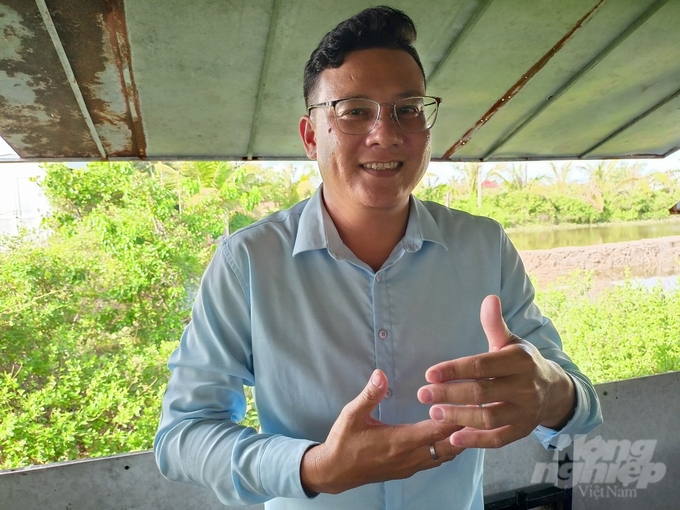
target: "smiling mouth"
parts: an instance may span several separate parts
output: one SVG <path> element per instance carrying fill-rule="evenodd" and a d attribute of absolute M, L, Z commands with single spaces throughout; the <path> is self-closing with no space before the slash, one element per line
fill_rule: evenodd
<path fill-rule="evenodd" d="M 391 162 L 377 163 L 366 163 L 361 165 L 364 169 L 371 170 L 393 170 L 401 166 L 404 163 L 396 161 Z"/>

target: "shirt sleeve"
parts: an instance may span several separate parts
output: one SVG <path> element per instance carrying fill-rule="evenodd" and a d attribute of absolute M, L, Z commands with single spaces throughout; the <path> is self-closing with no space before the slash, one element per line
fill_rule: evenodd
<path fill-rule="evenodd" d="M 237 424 L 244 418 L 246 407 L 243 385 L 255 385 L 252 357 L 251 320 L 246 280 L 231 259 L 223 243 L 218 249 L 203 277 L 192 311 L 192 319 L 183 334 L 178 348 L 171 356 L 168 363 L 171 375 L 162 403 L 161 419 L 154 443 L 155 457 L 161 473 L 170 480 L 191 483 L 211 488 L 223 504 L 230 505 L 248 505 L 260 503 L 275 497 L 308 498 L 301 484 L 300 467 L 302 456 L 314 442 L 275 434 L 260 433 L 254 429 Z"/>
<path fill-rule="evenodd" d="M 571 443 L 575 435 L 586 434 L 601 424 L 603 420 L 598 396 L 591 382 L 562 350 L 562 341 L 552 322 L 541 314 L 534 302 L 535 291 L 525 271 L 524 266 L 518 253 L 501 228 L 501 299 L 504 318 L 510 330 L 516 335 L 534 344 L 545 358 L 556 362 L 571 378 L 574 384 L 576 399 L 576 408 L 573 416 L 563 428 L 558 431 L 539 425 L 531 434 L 548 449 L 563 449 Z"/>

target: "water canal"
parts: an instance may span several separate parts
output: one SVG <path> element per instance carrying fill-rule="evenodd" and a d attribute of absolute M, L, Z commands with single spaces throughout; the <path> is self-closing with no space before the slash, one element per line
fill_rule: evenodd
<path fill-rule="evenodd" d="M 509 229 L 508 234 L 513 243 L 518 250 L 528 250 L 549 249 L 572 246 L 588 246 L 611 243 L 625 242 L 674 236 L 680 236 L 680 216 L 665 220 L 623 223 L 572 227 L 561 227 L 557 226 L 553 228 L 544 227 L 533 229 Z"/>
<path fill-rule="evenodd" d="M 666 220 L 624 223 L 599 226 L 541 228 L 509 230 L 508 235 L 521 253 L 528 271 L 536 279 L 535 283 L 547 283 L 567 274 L 576 268 L 592 271 L 594 279 L 610 285 L 622 284 L 625 273 L 633 283 L 650 287 L 660 284 L 669 291 L 679 287 L 680 263 L 680 251 L 677 246 L 680 235 L 680 218 L 675 217 Z"/>

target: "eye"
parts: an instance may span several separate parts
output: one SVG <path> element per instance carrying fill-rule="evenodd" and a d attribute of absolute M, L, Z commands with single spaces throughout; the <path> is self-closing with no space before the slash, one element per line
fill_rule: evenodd
<path fill-rule="evenodd" d="M 340 117 L 347 120 L 354 119 L 362 119 L 371 117 L 373 114 L 371 108 L 367 107 L 356 107 L 345 108 L 341 110 L 338 109 L 337 114 Z"/>
<path fill-rule="evenodd" d="M 413 118 L 418 116 L 422 114 L 423 110 L 422 104 L 408 104 L 404 105 L 400 105 L 397 110 L 397 116 L 404 118 Z"/>

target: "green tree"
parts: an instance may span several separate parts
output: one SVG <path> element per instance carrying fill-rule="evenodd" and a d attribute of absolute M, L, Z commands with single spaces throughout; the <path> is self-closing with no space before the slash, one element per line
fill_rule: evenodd
<path fill-rule="evenodd" d="M 28 233 L 12 242 L 9 250 L 0 254 L 0 376 L 2 382 L 0 392 L 0 468 L 9 468 L 30 464 L 109 454 L 149 447 L 157 423 L 158 401 L 165 377 L 164 363 L 188 319 L 189 298 L 213 249 L 212 239 L 193 218 L 207 211 L 188 210 L 180 216 L 176 195 L 161 185 L 160 181 L 128 164 L 96 163 L 75 171 L 59 164 L 48 165 L 41 184 L 52 205 L 53 215 L 46 221 L 50 236 L 38 238 Z"/>
<path fill-rule="evenodd" d="M 95 163 L 75 170 L 60 164 L 47 165 L 41 185 L 52 206 L 52 216 L 45 221 L 46 230 L 40 234 L 25 232 L 19 237 L 4 240 L 5 251 L 0 251 L 0 436 L 0 469 L 150 448 L 158 421 L 159 404 L 167 376 L 166 362 L 190 316 L 190 306 L 200 278 L 229 217 L 232 228 L 254 221 L 271 208 L 280 208 L 312 194 L 313 171 L 309 170 L 297 179 L 291 171 L 260 171 L 256 165 L 203 162 L 195 163 Z M 251 401 L 245 423 L 256 425 L 257 419 Z M 263 192 L 271 196 L 262 201 Z"/>
<path fill-rule="evenodd" d="M 570 177 L 573 173 L 573 167 L 572 162 L 565 162 L 561 163 L 550 161 L 549 166 L 551 174 L 549 181 L 553 183 L 558 193 L 565 193 L 569 189 L 569 185 L 571 181 Z"/>

